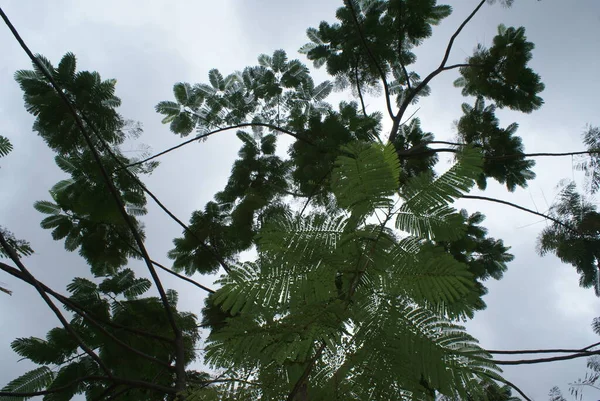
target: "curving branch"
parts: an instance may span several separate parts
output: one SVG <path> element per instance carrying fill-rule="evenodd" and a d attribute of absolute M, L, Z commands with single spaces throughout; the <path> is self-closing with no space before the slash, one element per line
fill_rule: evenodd
<path fill-rule="evenodd" d="M 497 381 L 509 386 L 515 390 L 527 401 L 532 401 L 521 389 L 511 382 L 503 378 L 493 375 L 487 373 L 483 373 L 483 375 L 495 381 Z"/>
<path fill-rule="evenodd" d="M 579 353 L 588 351 L 593 348 L 600 345 L 600 342 L 597 342 L 588 346 L 584 348 L 578 349 L 543 349 L 521 350 L 485 350 L 491 354 L 504 354 L 508 355 L 519 354 L 530 354 L 553 353 Z"/>
<path fill-rule="evenodd" d="M 95 317 L 85 308 L 76 302 L 53 290 L 44 284 L 38 281 L 42 289 L 64 305 L 71 309 L 83 318 L 89 320 L 93 325 L 102 324 L 143 336 L 172 344 L 173 339 L 165 337 L 141 330 L 122 325 Z M 0 269 L 15 277 L 32 285 L 29 278 L 26 277 L 17 269 L 0 262 Z"/>
<path fill-rule="evenodd" d="M 450 39 L 443 58 L 438 68 L 430 73 L 414 90 L 410 92 L 401 106 L 396 116 L 393 117 L 394 123 L 390 132 L 389 141 L 393 143 L 394 142 L 398 132 L 400 121 L 407 108 L 415 97 L 431 80 L 444 71 L 464 66 L 472 66 L 468 64 L 458 64 L 446 67 L 447 62 L 455 40 L 461 32 L 463 28 L 467 25 L 484 4 L 486 0 L 481 0 L 477 6 L 473 11 L 461 24 Z"/>
<path fill-rule="evenodd" d="M 595 351 L 587 351 L 576 353 L 569 355 L 559 356 L 553 357 L 532 359 L 510 360 L 494 360 L 493 363 L 500 365 L 517 365 L 532 364 L 545 363 L 559 361 L 575 359 L 585 357 L 596 355 L 600 355 L 600 349 Z"/>
<path fill-rule="evenodd" d="M 580 233 L 577 230 L 562 222 L 561 221 L 550 216 L 530 209 L 524 207 L 510 202 L 493 198 L 483 196 L 469 195 L 463 195 L 460 197 L 466 199 L 483 200 L 498 203 L 513 207 L 526 212 L 542 217 L 551 221 L 567 229 L 576 233 Z"/>
<path fill-rule="evenodd" d="M 124 166 L 119 168 L 128 168 L 140 165 L 154 159 L 171 152 L 191 143 L 201 140 L 218 133 L 234 129 L 249 127 L 263 127 L 289 135 L 296 139 L 312 145 L 314 145 L 311 141 L 298 134 L 284 128 L 272 124 L 264 123 L 240 123 L 240 124 L 219 128 L 210 132 L 203 134 L 187 140 L 177 145 L 160 152 L 142 160 Z"/>
<path fill-rule="evenodd" d="M 394 118 L 394 113 L 391 105 L 389 85 L 388 86 L 386 74 L 373 53 L 369 47 L 356 14 L 356 10 L 355 10 L 351 0 L 344 0 L 345 5 L 346 5 L 351 13 L 355 24 L 357 28 L 361 41 L 369 57 L 374 64 L 380 75 L 384 89 L 386 100 L 387 111 L 392 119 Z"/>

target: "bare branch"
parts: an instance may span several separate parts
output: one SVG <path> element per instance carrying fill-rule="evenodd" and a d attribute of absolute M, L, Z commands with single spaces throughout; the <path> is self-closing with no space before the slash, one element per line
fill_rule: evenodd
<path fill-rule="evenodd" d="M 600 342 L 597 342 L 588 346 L 584 348 L 578 349 L 544 349 L 522 350 L 485 350 L 491 354 L 508 354 L 506 355 L 515 354 L 529 354 L 552 353 L 576 353 L 585 352 L 595 347 L 600 345 Z"/>
<path fill-rule="evenodd" d="M 309 144 L 314 145 L 311 141 L 303 137 L 302 136 L 284 128 L 275 125 L 264 123 L 241 123 L 236 125 L 216 129 L 216 130 L 200 135 L 185 141 L 177 145 L 160 152 L 147 158 L 137 162 L 129 164 L 121 168 L 137 166 L 171 152 L 191 143 L 201 140 L 218 133 L 234 129 L 249 127 L 263 127 L 289 135 L 299 140 Z"/>
<path fill-rule="evenodd" d="M 500 365 L 516 365 L 533 364 L 544 363 L 574 359 L 596 355 L 600 355 L 600 349 L 595 351 L 588 351 L 580 352 L 569 355 L 560 356 L 544 358 L 533 359 L 511 360 L 499 360 L 501 361 L 494 360 L 493 363 Z"/>
<path fill-rule="evenodd" d="M 152 261 L 153 264 L 166 272 L 175 276 L 194 285 L 199 288 L 209 293 L 215 293 L 215 290 L 209 288 L 189 278 L 178 273 L 155 261 Z"/>
<path fill-rule="evenodd" d="M 576 233 L 580 233 L 577 230 L 564 223 L 559 220 L 547 215 L 521 206 L 510 202 L 493 198 L 483 196 L 467 195 L 463 195 L 460 197 L 466 199 L 483 200 L 498 203 L 510 206 L 529 213 L 542 217 L 551 221 L 566 228 L 571 231 Z"/>
<path fill-rule="evenodd" d="M 443 69 L 449 57 L 455 40 L 461 32 L 462 30 L 470 21 L 481 8 L 484 4 L 486 0 L 481 0 L 480 2 L 470 15 L 466 18 L 451 37 L 447 47 L 443 58 L 438 69 Z"/>
<path fill-rule="evenodd" d="M 434 78 L 442 72 L 448 69 L 456 68 L 463 65 L 457 64 L 446 68 L 446 63 L 449 57 L 453 45 L 456 38 L 469 21 L 471 20 L 484 4 L 486 0 L 481 0 L 477 7 L 474 10 L 461 24 L 452 36 L 447 46 L 443 59 L 438 68 L 430 73 L 414 90 L 409 93 L 397 114 L 394 118 L 394 123 L 390 132 L 389 141 L 393 143 L 396 137 L 402 117 L 408 107 L 421 90 Z"/>

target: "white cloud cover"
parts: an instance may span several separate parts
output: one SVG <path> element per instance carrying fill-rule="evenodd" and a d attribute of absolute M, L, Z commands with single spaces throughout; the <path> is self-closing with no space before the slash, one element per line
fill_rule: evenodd
<path fill-rule="evenodd" d="M 253 64 L 259 54 L 283 48 L 292 56 L 305 41 L 304 30 L 324 19 L 332 21 L 339 0 L 173 1 L 75 1 L 4 0 L 3 8 L 33 50 L 57 62 L 67 50 L 77 54 L 80 69 L 98 70 L 104 78 L 118 78 L 117 95 L 123 99 L 122 115 L 144 123 L 145 133 L 141 140 L 157 151 L 182 141 L 169 132 L 153 109 L 158 101 L 170 99 L 173 82 L 205 82 L 208 70 L 217 67 L 225 73 Z M 600 66 L 600 3 L 596 0 L 558 1 L 517 0 L 511 10 L 487 5 L 465 29 L 454 47 L 451 61 L 461 62 L 480 41 L 489 44 L 498 24 L 526 26 L 528 38 L 536 44 L 532 65 L 546 84 L 544 108 L 529 115 L 503 111 L 499 113 L 503 127 L 517 120 L 527 151 L 565 151 L 581 149 L 580 135 L 586 123 L 599 124 L 597 95 L 600 91 L 600 81 L 595 78 Z M 460 206 L 486 213 L 486 225 L 493 236 L 503 238 L 516 256 L 503 280 L 489 283 L 488 308 L 467 325 L 486 348 L 503 349 L 582 347 L 597 341 L 590 328 L 591 318 L 600 315 L 600 303 L 591 290 L 580 289 L 574 269 L 549 256 L 542 258 L 535 253 L 535 239 L 544 223 L 538 217 L 498 205 L 464 200 Z M 0 67 L 0 133 L 9 137 L 16 148 L 3 162 L 0 171 L 0 222 L 31 242 L 37 253 L 26 261 L 38 278 L 61 292 L 73 274 L 86 274 L 86 264 L 75 254 L 69 254 L 39 226 L 40 217 L 31 205 L 36 200 L 47 199 L 47 191 L 62 175 L 53 165 L 52 154 L 31 130 L 32 118 L 23 108 L 20 91 L 12 76 L 17 69 L 30 68 L 30 62 L 6 29 L 0 27 L 0 47 L 4 52 Z M 149 188 L 184 221 L 223 187 L 239 146 L 232 132 L 163 157 L 161 167 L 146 181 Z M 42 336 L 57 323 L 32 289 L 2 274 L 0 280 L 15 292 L 12 297 L 0 295 L 0 385 L 30 368 L 26 361 L 20 362 L 8 345 L 15 337 Z M 510 194 L 498 185 L 491 185 L 485 194 L 544 211 L 555 195 L 558 179 L 572 177 L 572 159 L 539 159 L 535 170 L 539 177 L 526 189 Z M 419 113 L 424 129 L 442 139 L 453 138 L 452 122 L 460 116 L 460 103 L 466 101 L 452 85 L 455 74 L 451 72 L 432 83 L 432 96 L 421 101 Z M 506 368 L 506 376 L 535 400 L 545 400 L 552 385 L 566 386 L 584 372 L 585 360 Z M 423 76 L 438 65 L 449 36 L 477 3 L 472 0 L 448 0 L 455 8 L 454 14 L 434 30 L 434 36 L 418 52 L 417 71 Z M 180 234 L 180 228 L 155 207 L 150 207 L 147 223 L 148 247 L 156 259 L 164 261 L 172 239 Z M 165 286 L 180 290 L 181 308 L 198 312 L 204 302 L 194 289 L 166 277 Z M 368 98 L 370 110 L 383 108 L 381 98 Z M 210 284 L 211 278 L 197 277 L 200 282 Z"/>

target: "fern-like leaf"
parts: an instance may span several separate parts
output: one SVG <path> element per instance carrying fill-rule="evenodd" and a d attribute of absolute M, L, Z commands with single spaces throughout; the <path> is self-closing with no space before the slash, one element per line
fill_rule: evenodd
<path fill-rule="evenodd" d="M 24 393 L 29 393 L 43 390 L 52 383 L 54 377 L 54 373 L 48 366 L 40 366 L 24 374 L 8 383 L 2 390 L 3 392 Z M 0 401 L 18 401 L 28 399 L 32 397 L 22 397 L 0 396 Z"/>

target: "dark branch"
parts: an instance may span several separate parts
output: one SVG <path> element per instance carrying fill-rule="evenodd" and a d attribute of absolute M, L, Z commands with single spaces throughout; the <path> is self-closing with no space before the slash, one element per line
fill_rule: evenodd
<path fill-rule="evenodd" d="M 80 348 L 96 362 L 101 369 L 105 372 L 107 376 L 112 377 L 112 374 L 110 370 L 93 350 L 87 346 L 83 340 L 69 323 L 55 304 L 48 296 L 39 283 L 24 265 L 14 250 L 5 239 L 1 231 L 0 232 L 0 244 L 5 252 L 18 267 L 22 274 L 30 280 L 32 284 L 44 301 L 57 317 L 65 329 L 73 338 L 78 344 Z M 0 8 L 0 13 L 3 13 L 1 9 Z"/>
<path fill-rule="evenodd" d="M 356 14 L 356 11 L 353 6 L 351 0 L 344 0 L 344 2 L 348 8 L 351 13 L 362 43 L 370 59 L 371 59 L 379 73 L 383 85 L 386 98 L 386 104 L 388 112 L 391 118 L 394 118 L 394 113 L 391 104 L 389 86 L 387 82 L 386 74 L 369 47 Z"/>
<path fill-rule="evenodd" d="M 25 274 L 1 262 L 0 263 L 0 269 L 8 273 L 37 288 L 39 287 L 44 294 L 48 293 L 54 296 L 58 301 L 71 308 L 110 339 L 120 346 L 137 355 L 165 367 L 170 369 L 173 367 L 165 362 L 142 352 L 132 347 L 119 339 L 104 328 L 100 323 L 83 311 L 78 312 L 79 307 L 74 305 L 74 302 L 57 293 L 56 293 L 44 284 L 38 281 L 33 277 Z M 89 355 L 89 354 L 83 347 L 82 349 Z"/>
<path fill-rule="evenodd" d="M 286 401 L 294 401 L 295 397 L 306 383 L 316 361 L 321 355 L 326 347 L 326 343 L 324 341 L 316 351 L 314 356 L 309 360 L 301 376 L 297 381 L 294 386 L 287 398 Z"/>
<path fill-rule="evenodd" d="M 215 293 L 215 290 L 209 288 L 189 278 L 178 273 L 155 261 L 152 261 L 153 264 L 166 272 L 175 276 L 194 285 L 199 288 L 209 293 Z"/>
<path fill-rule="evenodd" d="M 361 105 L 364 116 L 366 117 L 368 116 L 366 110 L 365 104 L 360 85 L 360 83 L 358 71 L 358 56 L 356 59 L 356 64 L 354 68 L 354 72 L 357 89 L 357 90 Z"/>
<path fill-rule="evenodd" d="M 407 108 L 422 89 L 434 78 L 442 72 L 448 69 L 456 68 L 462 66 L 469 66 L 465 65 L 457 64 L 453 66 L 446 67 L 446 62 L 447 62 L 455 40 L 462 30 L 481 8 L 484 4 L 486 0 L 481 0 L 477 7 L 474 10 L 462 23 L 451 37 L 446 49 L 444 56 L 438 68 L 430 73 L 414 90 L 409 93 L 397 114 L 394 118 L 394 123 L 390 132 L 389 141 L 393 143 L 395 140 L 399 127 L 400 121 Z"/>
<path fill-rule="evenodd" d="M 600 355 L 600 350 L 595 351 L 587 351 L 576 353 L 569 355 L 560 356 L 545 358 L 532 359 L 512 360 L 502 360 L 498 361 L 494 360 L 493 363 L 500 365 L 517 365 L 532 364 L 545 363 L 559 361 L 574 359 L 596 355 Z"/>
<path fill-rule="evenodd" d="M 503 378 L 498 378 L 500 377 L 489 375 L 491 374 L 484 373 L 482 374 L 486 376 L 493 380 L 498 381 L 509 386 L 515 390 L 527 401 L 532 401 L 521 389 L 511 382 Z"/>
<path fill-rule="evenodd" d="M 289 135 L 299 140 L 307 143 L 311 145 L 315 145 L 311 141 L 293 132 L 281 127 L 265 123 L 242 123 L 235 125 L 216 129 L 216 130 L 200 135 L 158 153 L 140 161 L 127 165 L 121 168 L 137 166 L 171 152 L 191 143 L 201 140 L 218 133 L 234 129 L 249 127 L 263 127 Z"/>
<path fill-rule="evenodd" d="M 515 354 L 529 354 L 552 353 L 576 353 L 585 352 L 595 347 L 600 345 L 600 342 L 597 342 L 588 346 L 584 348 L 578 349 L 545 349 L 523 350 L 485 350 L 491 354 L 504 354 L 508 355 Z"/>
<path fill-rule="evenodd" d="M 455 40 L 458 36 L 462 30 L 470 21 L 481 8 L 484 4 L 486 0 L 481 0 L 477 7 L 473 11 L 462 23 L 451 37 L 447 47 L 446 51 L 438 69 L 443 69 L 449 57 Z"/>
<path fill-rule="evenodd" d="M 493 198 L 483 196 L 467 195 L 460 196 L 465 199 L 483 200 L 502 204 L 513 207 L 526 212 L 542 217 L 568 229 L 569 230 L 578 233 L 578 231 L 568 225 L 564 223 L 559 220 L 545 214 L 532 210 L 510 202 Z"/>

